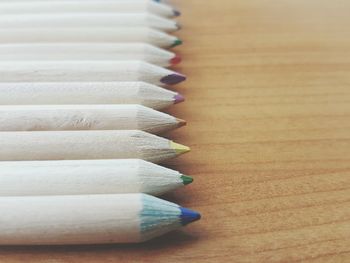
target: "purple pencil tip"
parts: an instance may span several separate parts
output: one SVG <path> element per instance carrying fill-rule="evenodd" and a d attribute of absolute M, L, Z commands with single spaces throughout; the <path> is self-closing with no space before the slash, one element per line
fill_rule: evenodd
<path fill-rule="evenodd" d="M 164 77 L 159 81 L 164 84 L 171 85 L 177 84 L 185 80 L 186 80 L 186 76 L 178 74 L 172 74 L 168 75 Z"/>
<path fill-rule="evenodd" d="M 181 14 L 181 12 L 175 9 L 173 10 L 174 16 L 180 16 Z"/>
<path fill-rule="evenodd" d="M 174 103 L 176 104 L 184 101 L 185 99 L 183 95 L 182 97 L 182 95 L 178 93 L 178 95 L 177 93 L 174 97 Z"/>

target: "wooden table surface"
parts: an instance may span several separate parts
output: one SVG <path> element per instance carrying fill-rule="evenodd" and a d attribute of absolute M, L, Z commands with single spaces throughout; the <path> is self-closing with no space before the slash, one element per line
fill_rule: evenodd
<path fill-rule="evenodd" d="M 177 49 L 182 54 L 184 61 L 178 69 L 188 75 L 188 82 L 176 88 L 186 95 L 187 101 L 172 108 L 168 111 L 188 121 L 188 126 L 170 135 L 173 139 L 192 147 L 192 152 L 166 164 L 196 178 L 194 184 L 164 197 L 202 212 L 202 220 L 181 230 L 145 244 L 137 245 L 82 246 L 68 247 L 17 247 L 0 249 L 0 262 L 231 262 L 350 262 L 350 85 L 350 0 L 218 0 L 214 1 L 194 0 L 172 1 L 184 12 L 181 21 L 184 27 L 179 34 L 186 44 Z"/>

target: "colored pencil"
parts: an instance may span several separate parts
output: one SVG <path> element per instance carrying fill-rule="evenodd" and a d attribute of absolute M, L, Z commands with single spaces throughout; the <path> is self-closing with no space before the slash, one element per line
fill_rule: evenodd
<path fill-rule="evenodd" d="M 0 44 L 27 43 L 88 43 L 86 42 L 95 43 L 122 43 L 139 42 L 152 44 L 161 47 L 173 47 L 181 44 L 183 42 L 176 37 L 168 34 L 161 31 L 145 27 L 134 27 L 126 28 L 118 27 L 119 28 L 104 27 L 85 28 L 74 27 L 64 28 L 55 28 L 54 30 L 49 28 L 14 28 L 0 29 Z"/>
<path fill-rule="evenodd" d="M 132 243 L 145 241 L 181 227 L 199 219 L 200 213 L 179 206 L 173 203 L 145 194 L 120 194 L 104 195 L 76 195 L 52 196 L 0 197 L 1 222 L 0 227 L 0 245 L 48 245 L 122 243 Z"/>
<path fill-rule="evenodd" d="M 170 32 L 178 30 L 180 27 L 176 21 L 172 20 L 152 14 L 142 13 L 121 14 L 103 13 L 71 13 L 67 14 L 18 14 L 6 15 L 2 14 L 0 17 L 0 28 L 8 29 L 9 28 L 47 28 L 51 29 L 55 28 L 74 27 L 88 28 L 103 27 L 116 27 L 127 28 L 132 27 L 145 26 L 159 30 Z"/>
<path fill-rule="evenodd" d="M 162 3 L 166 3 L 168 4 L 172 1 L 169 0 L 152 0 L 155 2 Z"/>
<path fill-rule="evenodd" d="M 48 82 L 53 81 L 57 82 L 78 81 L 144 81 L 152 84 L 171 85 L 179 83 L 185 80 L 185 76 L 170 70 L 141 61 L 0 61 L 0 82 Z"/>
<path fill-rule="evenodd" d="M 166 50 L 148 44 L 138 43 L 56 43 L 26 43 L 24 44 L 4 44 L 0 45 L 0 61 L 5 60 L 115 60 L 119 61 L 134 60 L 140 60 L 161 66 L 177 65 L 181 60 L 180 56 Z"/>
<path fill-rule="evenodd" d="M 173 142 L 167 139 L 138 130 L 119 130 L 115 131 L 111 130 L 103 131 L 41 131 L 19 132 L 1 132 L 0 141 L 0 161 L 53 160 L 101 159 L 141 159 L 157 163 L 172 158 L 189 151 L 188 147 Z"/>
<path fill-rule="evenodd" d="M 26 161 L 0 162 L 0 196 L 54 195 L 106 194 L 137 193 L 145 193 L 153 195 L 159 195 L 191 183 L 193 180 L 190 176 L 186 176 L 176 171 L 138 159 L 115 159 L 111 160 L 84 160 L 62 161 Z"/>
<path fill-rule="evenodd" d="M 180 15 L 179 11 L 167 5 L 162 4 L 149 0 L 121 0 L 117 1 L 111 0 L 96 0 L 86 1 L 82 4 L 80 0 L 58 1 L 53 0 L 51 1 L 24 1 L 20 2 L 16 1 L 0 1 L 0 14 L 13 14 L 56 13 L 98 12 L 103 13 L 109 12 L 114 13 L 135 13 L 148 12 L 165 17 L 171 17 Z"/>
<path fill-rule="evenodd" d="M 96 130 L 128 130 L 137 129 L 157 134 L 165 132 L 185 125 L 185 121 L 164 113 L 139 105 L 128 105 L 10 105 L 0 106 L 0 131 L 41 131 Z"/>
<path fill-rule="evenodd" d="M 52 104 L 141 104 L 156 109 L 161 109 L 176 103 L 184 101 L 184 97 L 181 94 L 156 86 L 143 82 L 18 82 L 14 82 L 8 83 L 0 82 L 0 105 L 29 105 Z"/>

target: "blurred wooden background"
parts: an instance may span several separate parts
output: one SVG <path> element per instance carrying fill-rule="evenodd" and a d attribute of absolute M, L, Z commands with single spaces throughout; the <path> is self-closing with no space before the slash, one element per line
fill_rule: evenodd
<path fill-rule="evenodd" d="M 215 1 L 191 0 L 174 0 L 175 5 L 184 13 L 181 19 L 183 30 L 177 34 L 184 40 L 184 45 L 177 49 L 182 54 L 184 61 L 178 69 L 189 76 L 189 80 L 177 89 L 186 95 L 187 101 L 172 108 L 168 111 L 188 121 L 188 126 L 170 135 L 173 139 L 192 147 L 192 152 L 166 164 L 195 177 L 195 184 L 165 197 L 170 200 L 201 211 L 203 216 L 202 220 L 180 231 L 166 235 L 149 243 L 137 245 L 82 246 L 72 247 L 28 247 L 0 248 L 0 262 L 245 262 L 350 262 L 350 36 L 350 2 L 346 0 L 219 0 Z"/>

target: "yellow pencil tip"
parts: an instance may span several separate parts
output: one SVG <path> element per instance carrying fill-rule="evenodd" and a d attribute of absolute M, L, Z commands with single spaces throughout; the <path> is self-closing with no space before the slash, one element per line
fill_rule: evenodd
<path fill-rule="evenodd" d="M 173 149 L 177 152 L 176 153 L 180 155 L 181 154 L 182 154 L 186 153 L 190 151 L 190 148 L 186 146 L 176 143 L 172 141 L 171 141 L 170 145 L 172 149 Z"/>

